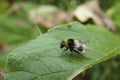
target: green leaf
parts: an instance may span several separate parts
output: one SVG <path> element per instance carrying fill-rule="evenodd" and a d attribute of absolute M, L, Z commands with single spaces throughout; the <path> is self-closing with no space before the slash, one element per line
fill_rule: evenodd
<path fill-rule="evenodd" d="M 65 25 L 61 25 L 56 27 L 55 28 L 50 30 L 45 34 L 44 34 L 24 45 L 16 49 L 9 55 L 7 63 L 7 70 L 8 72 L 5 78 L 5 80 L 63 80 L 67 79 L 70 80 L 80 73 L 93 66 L 96 65 L 96 64 L 120 54 L 120 42 L 119 38 L 114 35 L 105 29 L 101 27 L 97 27 L 91 26 L 86 27 L 77 22 L 73 22 Z M 72 53 L 71 55 L 69 51 L 66 51 L 63 56 L 59 54 L 64 50 L 62 50 L 59 48 L 61 40 L 67 39 L 70 38 L 86 40 L 90 40 L 90 42 L 86 45 L 93 49 L 92 51 L 86 51 L 84 54 L 84 56 L 91 58 L 90 60 L 86 59 L 85 59 L 78 54 Z"/>

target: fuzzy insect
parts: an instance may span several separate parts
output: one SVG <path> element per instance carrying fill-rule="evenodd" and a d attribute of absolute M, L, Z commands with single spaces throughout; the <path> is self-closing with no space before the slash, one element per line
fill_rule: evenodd
<path fill-rule="evenodd" d="M 67 49 L 63 49 L 65 50 L 61 53 L 63 54 L 65 51 L 70 50 L 72 52 L 78 53 L 79 54 L 83 57 L 87 59 L 89 59 L 82 54 L 82 53 L 86 51 L 86 50 L 90 50 L 90 48 L 85 45 L 86 41 L 77 40 L 73 39 L 67 39 L 62 41 L 61 42 L 60 47 L 61 49 L 65 47 Z"/>

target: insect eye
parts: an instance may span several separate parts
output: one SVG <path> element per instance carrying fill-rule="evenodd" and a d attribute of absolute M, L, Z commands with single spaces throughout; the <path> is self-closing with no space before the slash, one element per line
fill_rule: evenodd
<path fill-rule="evenodd" d="M 60 45 L 60 48 L 62 48 L 66 45 L 64 45 L 64 41 L 62 41 Z"/>

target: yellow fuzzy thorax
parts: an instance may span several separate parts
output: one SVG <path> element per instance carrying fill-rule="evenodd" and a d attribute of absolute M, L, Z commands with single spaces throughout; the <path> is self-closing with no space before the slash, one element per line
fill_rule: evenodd
<path fill-rule="evenodd" d="M 68 47 L 68 40 L 64 40 L 65 46 Z"/>

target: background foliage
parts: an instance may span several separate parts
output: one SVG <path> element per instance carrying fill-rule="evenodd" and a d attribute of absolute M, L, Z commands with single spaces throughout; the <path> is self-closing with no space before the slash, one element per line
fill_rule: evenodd
<path fill-rule="evenodd" d="M 27 42 L 37 37 L 39 34 L 38 28 L 36 28 L 36 25 L 31 23 L 31 22 L 28 21 L 28 14 L 29 10 L 30 10 L 44 4 L 47 5 L 53 5 L 60 9 L 61 10 L 69 11 L 73 11 L 78 5 L 90 0 L 33 0 L 35 1 L 31 0 L 1 0 L 0 3 L 0 71 L 5 70 L 6 58 L 8 54 L 9 53 L 15 48 L 18 46 L 22 45 Z M 92 80 L 104 80 L 108 79 L 109 80 L 120 80 L 119 74 L 120 68 L 120 56 L 117 56 L 117 57 L 101 63 L 95 66 L 91 69 L 87 70 L 88 71 L 84 74 L 83 78 L 86 78 L 86 76 Z M 118 0 L 100 0 L 100 4 L 103 11 L 104 10 L 107 15 L 112 19 L 115 24 L 117 29 L 116 30 L 114 34 L 120 37 L 120 24 L 119 22 L 120 18 L 119 13 L 120 15 L 120 4 L 119 6 L 120 1 Z M 39 32 L 44 33 L 47 31 L 41 25 L 37 25 L 40 29 L 41 31 Z M 12 6 L 14 4 L 16 4 L 20 6 L 20 8 Z M 96 25 L 89 22 L 86 24 L 89 24 Z M 90 25 L 85 25 L 88 26 Z M 24 6 L 23 4 L 24 2 Z M 79 78 L 79 75 L 78 76 Z"/>

